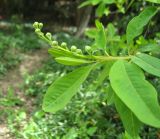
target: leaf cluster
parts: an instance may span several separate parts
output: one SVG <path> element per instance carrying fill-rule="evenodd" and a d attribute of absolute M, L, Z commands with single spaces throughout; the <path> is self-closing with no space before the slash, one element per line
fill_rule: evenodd
<path fill-rule="evenodd" d="M 86 80 L 90 73 L 92 71 L 99 67 L 104 66 L 104 69 L 97 80 L 99 85 L 107 78 L 109 82 L 106 92 L 109 96 L 107 97 L 109 104 L 114 104 L 120 116 L 124 126 L 126 132 L 125 133 L 124 138 L 139 139 L 139 131 L 144 124 L 158 128 L 160 128 L 160 106 L 158 100 L 157 92 L 153 85 L 147 80 L 144 73 L 146 72 L 154 76 L 160 77 L 160 60 L 152 55 L 155 50 L 159 52 L 159 48 L 158 43 L 155 47 L 151 47 L 154 45 L 147 45 L 140 48 L 136 43 L 137 37 L 143 33 L 143 29 L 151 19 L 160 9 L 156 7 L 148 7 L 142 11 L 139 15 L 133 18 L 129 23 L 127 27 L 126 34 L 126 40 L 122 42 L 125 46 L 116 48 L 111 46 L 121 40 L 120 36 L 116 35 L 114 27 L 111 23 L 108 26 L 106 31 L 104 27 L 99 21 L 96 21 L 96 26 L 97 28 L 88 33 L 88 36 L 92 37 L 96 40 L 92 47 L 87 45 L 84 52 L 80 49 L 75 46 L 68 47 L 66 43 L 63 43 L 59 45 L 57 41 L 53 40 L 51 33 L 44 34 L 41 30 L 43 25 L 42 23 L 35 22 L 33 26 L 35 27 L 35 31 L 39 37 L 48 42 L 51 46 L 49 52 L 54 58 L 57 62 L 66 65 L 73 65 L 71 66 L 83 65 L 70 73 L 64 76 L 59 78 L 48 88 L 47 92 L 44 97 L 43 106 L 43 111 L 54 113 L 59 110 L 65 107 L 65 106 L 81 86 L 82 83 Z"/>

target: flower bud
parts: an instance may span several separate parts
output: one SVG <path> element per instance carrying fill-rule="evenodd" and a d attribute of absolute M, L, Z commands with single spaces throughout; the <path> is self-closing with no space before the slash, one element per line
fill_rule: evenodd
<path fill-rule="evenodd" d="M 46 37 L 50 40 L 52 39 L 52 37 L 51 33 L 47 32 L 49 33 L 46 33 Z"/>
<path fill-rule="evenodd" d="M 56 41 L 52 41 L 52 45 L 54 46 L 58 46 L 58 42 Z"/>
<path fill-rule="evenodd" d="M 36 30 L 38 27 L 39 23 L 38 22 L 34 22 L 33 26 Z"/>
<path fill-rule="evenodd" d="M 76 52 L 77 48 L 77 47 L 73 45 L 72 47 L 71 45 L 71 50 L 72 52 Z"/>
<path fill-rule="evenodd" d="M 82 54 L 82 50 L 81 49 L 77 49 L 76 52 L 78 54 Z"/>
<path fill-rule="evenodd" d="M 92 48 L 89 46 L 85 46 L 85 51 L 89 54 L 93 53 L 92 52 Z"/>
<path fill-rule="evenodd" d="M 85 46 L 85 51 L 88 51 L 86 52 L 91 51 L 91 47 L 89 46 Z"/>
<path fill-rule="evenodd" d="M 38 35 L 41 31 L 38 27 L 35 31 Z"/>
<path fill-rule="evenodd" d="M 62 48 L 69 49 L 67 47 L 67 43 L 63 42 L 62 41 L 61 45 Z"/>
<path fill-rule="evenodd" d="M 43 27 L 43 23 L 39 23 L 39 28 L 42 29 Z"/>
<path fill-rule="evenodd" d="M 64 42 L 62 42 L 61 45 L 61 47 L 67 47 L 67 44 Z"/>

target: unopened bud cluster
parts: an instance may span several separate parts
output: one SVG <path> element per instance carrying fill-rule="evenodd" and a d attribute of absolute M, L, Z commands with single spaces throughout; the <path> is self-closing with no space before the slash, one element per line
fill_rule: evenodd
<path fill-rule="evenodd" d="M 85 50 L 90 56 L 92 53 L 92 48 L 89 46 L 85 46 Z"/>
<path fill-rule="evenodd" d="M 43 27 L 43 23 L 41 23 L 35 22 L 33 25 L 34 29 L 35 27 L 35 32 L 40 32 Z"/>
<path fill-rule="evenodd" d="M 66 50 L 67 51 L 69 51 L 68 46 L 67 48 L 67 43 L 63 42 L 59 45 L 57 41 L 53 40 L 52 35 L 50 32 L 47 32 L 45 35 L 41 30 L 43 27 L 43 23 L 41 23 L 35 22 L 33 25 L 33 26 L 35 29 L 36 34 L 41 38 L 46 41 L 54 48 L 54 47 Z M 72 47 L 71 45 L 70 51 L 74 53 L 78 54 L 83 55 L 83 53 L 81 49 L 77 49 L 77 47 L 73 45 Z M 92 54 L 92 50 L 90 46 L 86 46 L 85 49 L 86 52 L 90 55 Z"/>

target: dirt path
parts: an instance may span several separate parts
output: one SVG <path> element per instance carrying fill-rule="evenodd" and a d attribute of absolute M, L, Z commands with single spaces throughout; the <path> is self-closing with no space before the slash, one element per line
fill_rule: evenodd
<path fill-rule="evenodd" d="M 19 88 L 23 85 L 24 79 L 23 81 L 23 77 L 25 73 L 30 74 L 31 74 L 35 71 L 42 66 L 43 61 L 48 57 L 48 54 L 46 49 L 42 49 L 28 54 L 21 54 L 23 58 L 23 59 L 19 66 L 17 67 L 13 70 L 9 71 L 7 75 L 1 80 L 0 81 L 0 87 L 2 91 L 3 94 L 6 94 L 8 90 L 9 87 L 11 87 L 14 91 L 17 97 L 21 99 L 21 100 L 25 102 L 25 104 L 28 108 L 32 107 L 32 99 L 31 101 L 27 101 L 23 91 Z M 0 123 L 0 139 L 11 139 L 8 134 L 9 130 L 7 128 L 5 121 L 3 122 L 5 123 Z M 0 108 L 1 110 L 1 106 Z"/>
<path fill-rule="evenodd" d="M 1 80 L 0 81 L 0 88 L 1 88 L 3 93 L 6 93 L 8 89 L 8 87 L 13 87 L 17 93 L 17 91 L 20 91 L 15 89 L 19 89 L 19 87 L 23 82 L 23 77 L 25 73 L 29 73 L 30 74 L 32 73 L 40 67 L 41 67 L 42 63 L 43 60 L 48 57 L 47 51 L 46 49 L 42 49 L 40 50 L 39 50 L 33 53 L 27 54 L 21 54 L 23 58 L 23 59 L 19 66 L 17 67 L 13 70 L 9 71 L 5 77 Z"/>

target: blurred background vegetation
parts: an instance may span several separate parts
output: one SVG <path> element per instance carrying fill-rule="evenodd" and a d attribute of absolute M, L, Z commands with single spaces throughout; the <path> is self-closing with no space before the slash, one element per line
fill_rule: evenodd
<path fill-rule="evenodd" d="M 93 39 L 89 38 L 84 35 L 85 30 L 89 28 L 93 28 L 95 23 L 95 19 L 99 19 L 103 23 L 106 28 L 109 23 L 111 23 L 117 28 L 116 33 L 125 38 L 124 34 L 126 29 L 127 23 L 145 7 L 154 4 L 139 0 L 112 0 L 108 3 L 104 5 L 100 2 L 96 4 L 92 3 L 90 5 L 80 8 L 78 8 L 81 3 L 85 1 L 82 0 L 0 0 L 0 139 L 114 139 L 121 138 L 121 134 L 123 131 L 122 124 L 117 113 L 115 111 L 113 106 L 108 107 L 108 102 L 104 99 L 107 94 L 105 92 L 107 88 L 105 82 L 95 90 L 94 87 L 96 85 L 95 78 L 97 79 L 98 71 L 95 71 L 80 89 L 77 95 L 73 98 L 71 103 L 64 109 L 55 114 L 44 113 L 41 108 L 42 98 L 47 88 L 54 80 L 72 70 L 73 67 L 59 65 L 48 55 L 47 50 L 50 47 L 42 41 L 36 36 L 32 27 L 33 22 L 36 21 L 43 22 L 45 25 L 44 32 L 50 31 L 54 34 L 54 38 L 60 42 L 66 42 L 70 45 L 68 46 L 75 45 L 82 49 L 86 45 L 90 45 L 93 43 Z M 149 24 L 146 28 L 144 33 L 144 37 L 140 36 L 136 43 L 139 45 L 144 45 L 150 42 L 156 42 L 160 45 L 160 19 L 158 14 Z M 160 130 L 149 127 L 145 127 L 142 131 L 141 137 L 144 139 L 160 139 Z M 160 94 L 160 79 L 151 76 L 147 76 L 155 86 Z"/>

